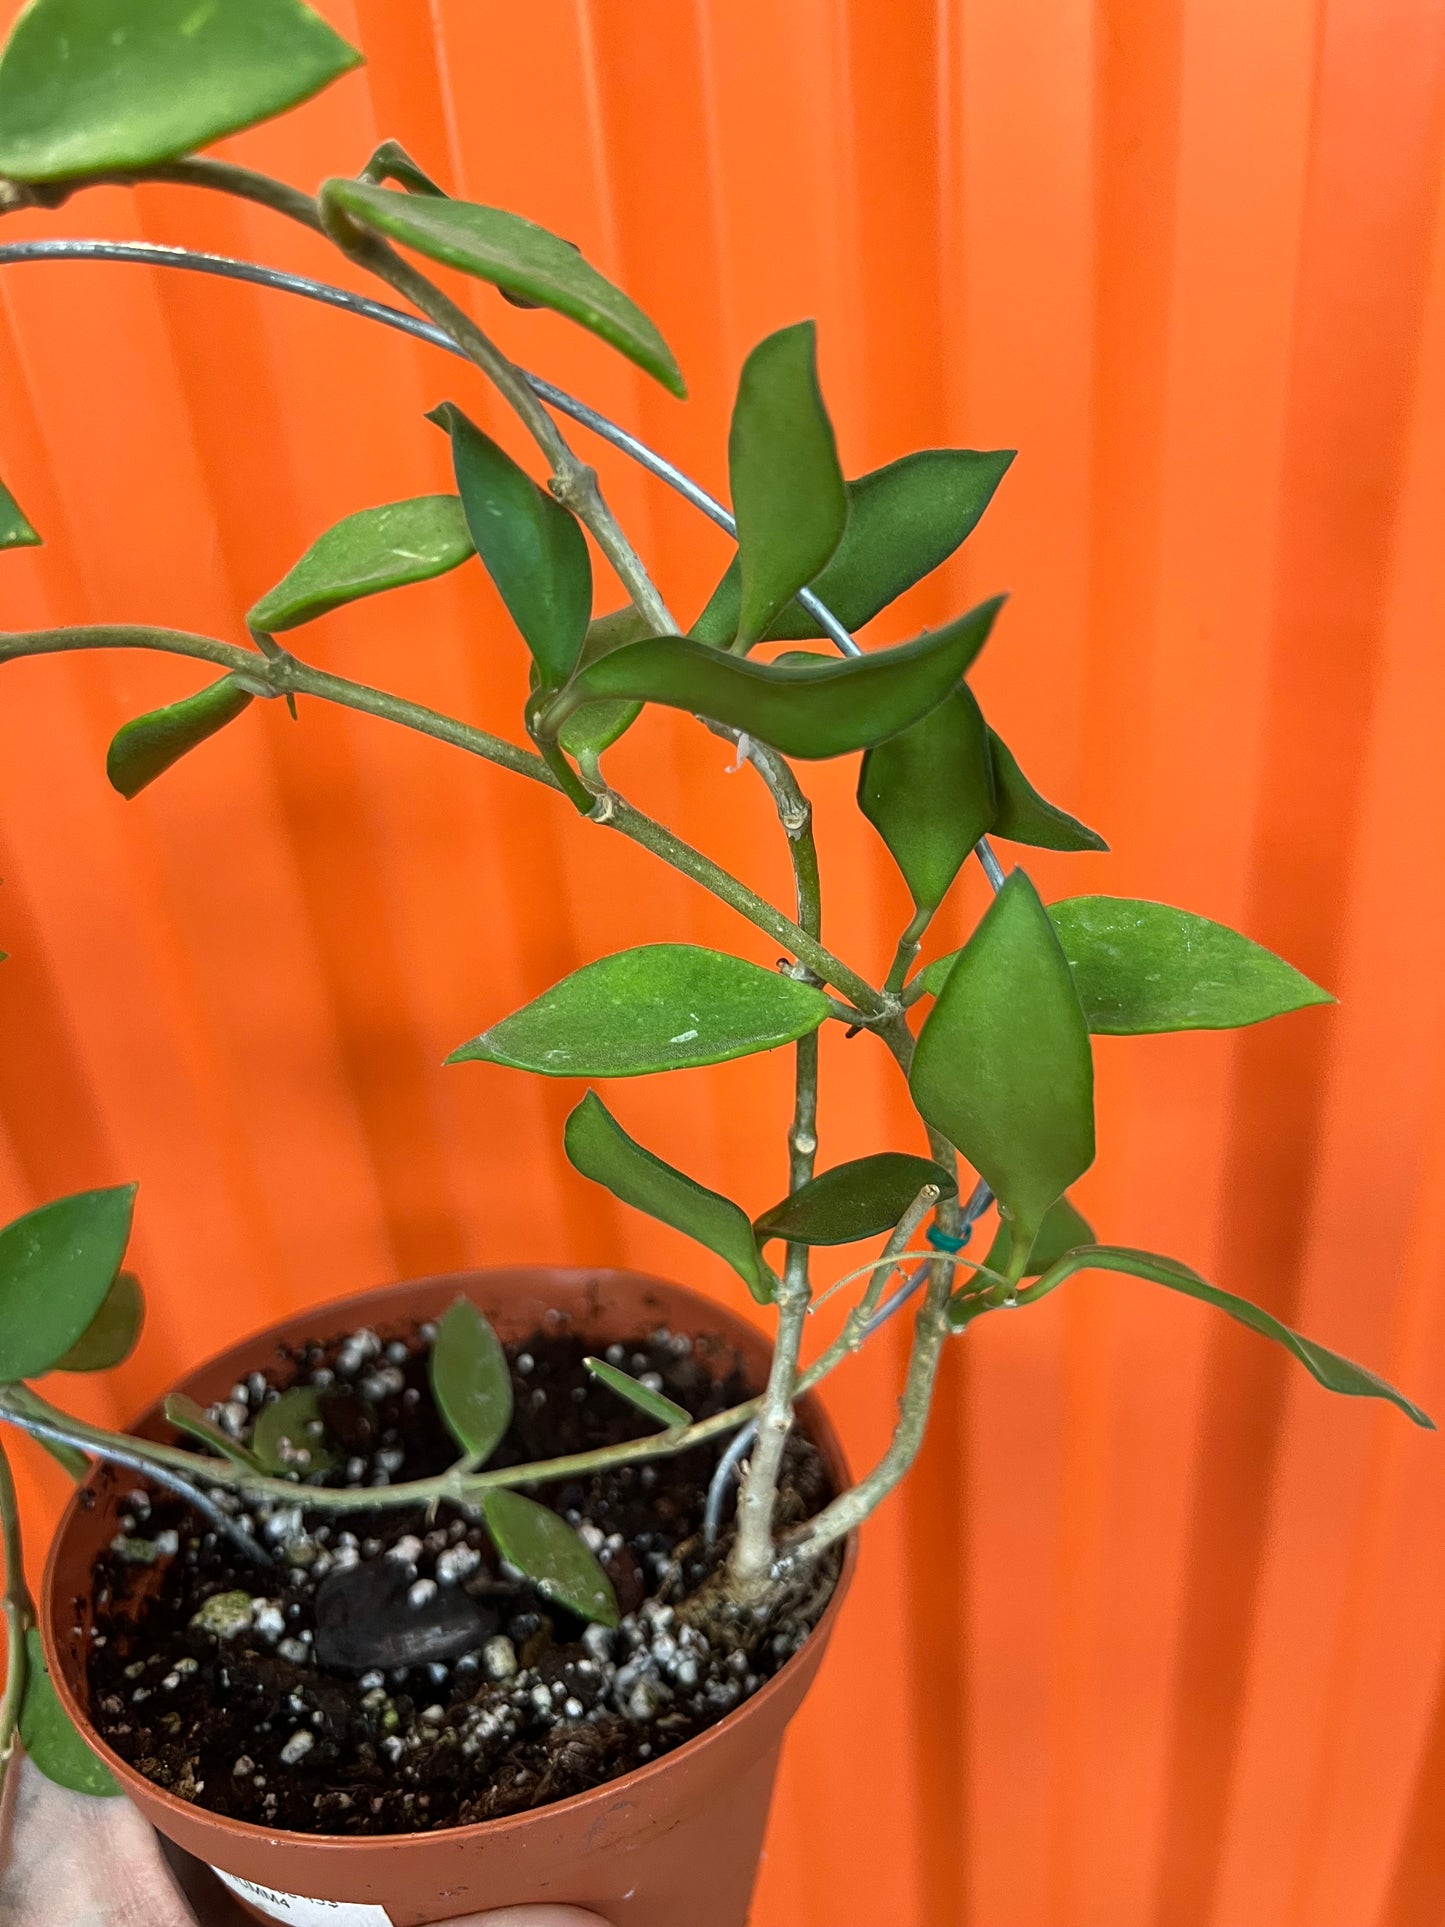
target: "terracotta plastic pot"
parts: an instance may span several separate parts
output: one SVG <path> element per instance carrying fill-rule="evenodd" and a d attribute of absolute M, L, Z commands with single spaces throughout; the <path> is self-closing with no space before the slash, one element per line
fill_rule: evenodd
<path fill-rule="evenodd" d="M 70 1502 L 47 1563 L 41 1617 L 49 1666 L 66 1709 L 132 1800 L 161 1833 L 217 1871 L 258 1917 L 302 1927 L 418 1927 L 487 1908 L 549 1902 L 594 1909 L 617 1927 L 744 1927 L 784 1732 L 816 1675 L 854 1565 L 851 1543 L 834 1596 L 806 1645 L 754 1696 L 706 1732 L 655 1762 L 590 1792 L 517 1816 L 433 1832 L 366 1837 L 291 1834 L 216 1815 L 156 1787 L 110 1751 L 89 1725 L 85 1661 L 91 1617 L 90 1577 L 95 1557 L 117 1530 L 117 1515 L 135 1477 L 102 1468 Z M 735 1352 L 760 1382 L 768 1360 L 765 1340 L 738 1316 L 684 1288 L 630 1272 L 518 1267 L 437 1276 L 357 1296 L 288 1320 L 236 1346 L 185 1378 L 179 1388 L 204 1403 L 219 1399 L 246 1372 L 273 1362 L 276 1348 L 370 1325 L 385 1339 L 439 1314 L 463 1290 L 484 1310 L 505 1340 L 521 1339 L 560 1315 L 598 1346 L 661 1326 L 720 1339 L 719 1370 Z M 841 1483 L 848 1477 L 839 1444 L 820 1406 L 810 1397 L 800 1408 L 801 1422 Z M 164 1436 L 157 1405 L 132 1429 L 141 1435 Z"/>

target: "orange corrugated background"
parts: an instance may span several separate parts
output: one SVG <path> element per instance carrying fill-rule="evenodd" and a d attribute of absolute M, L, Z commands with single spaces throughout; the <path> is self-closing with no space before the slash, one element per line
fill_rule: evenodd
<path fill-rule="evenodd" d="M 560 321 L 465 295 L 514 352 L 593 399 L 719 488 L 730 390 L 746 346 L 774 325 L 817 315 L 826 387 L 852 472 L 921 444 L 1017 445 L 1022 454 L 967 554 L 879 626 L 891 638 L 999 587 L 1014 593 L 978 681 L 1029 772 L 1110 837 L 1112 857 L 1032 862 L 1045 887 L 1152 894 L 1237 923 L 1335 988 L 1341 1004 L 1253 1034 L 1100 1043 L 1102 1156 L 1082 1195 L 1104 1235 L 1175 1252 L 1445 1406 L 1442 788 L 1438 772 L 1445 603 L 1445 9 L 1438 0 L 552 0 L 330 0 L 370 66 L 233 151 L 309 186 L 394 134 L 457 192 L 517 208 L 576 240 L 659 319 L 693 385 L 686 409 Z M 824 1679 L 791 1740 L 757 1912 L 769 1927 L 1427 1927 L 1445 1912 L 1445 1455 L 1393 1412 L 1331 1401 L 1266 1347 L 1137 1282 L 1087 1279 L 1027 1318 L 987 1320 L 949 1359 L 925 1463 L 869 1532 L 862 1578 Z M 76 1409 L 119 1417 L 191 1360 L 289 1307 L 406 1273 L 509 1258 L 638 1262 L 728 1289 L 725 1276 L 568 1173 L 558 1131 L 572 1092 L 492 1068 L 439 1069 L 443 1052 L 590 955 L 668 934 L 771 957 L 749 926 L 538 792 L 439 747 L 338 712 L 259 710 L 131 806 L 104 784 L 104 743 L 122 718 L 197 681 L 184 666 L 122 657 L 8 668 L 0 725 L 0 1189 L 7 1214 L 83 1184 L 141 1179 L 136 1253 L 153 1301 L 144 1345 L 110 1386 L 75 1386 Z M 3 560 L 2 625 L 145 618 L 239 638 L 241 611 L 326 523 L 351 508 L 446 483 L 443 445 L 420 411 L 451 393 L 498 421 L 468 371 L 425 348 L 280 296 L 128 268 L 45 266 L 0 274 L 0 464 L 49 544 Z M 319 662 L 516 731 L 522 651 L 476 570 L 330 618 L 300 639 Z M 782 1187 L 783 1058 L 615 1089 L 623 1118 L 706 1178 L 760 1206 Z M 614 756 L 620 784 L 775 895 L 786 873 L 760 789 L 695 728 L 666 717 L 635 730 Z M 158 189 L 94 194 L 3 231 L 148 236 L 335 274 L 323 245 L 266 214 Z M 905 908 L 870 833 L 849 815 L 850 770 L 814 769 L 833 944 L 880 972 Z M 683 506 L 604 455 L 604 482 L 680 611 L 698 608 L 727 548 Z M 824 1158 L 912 1141 L 895 1074 L 872 1043 L 828 1038 Z M 890 1333 L 834 1395 L 860 1463 L 886 1438 L 903 1337 Z M 54 1515 L 60 1475 L 27 1452 L 21 1469 L 35 1525 Z"/>

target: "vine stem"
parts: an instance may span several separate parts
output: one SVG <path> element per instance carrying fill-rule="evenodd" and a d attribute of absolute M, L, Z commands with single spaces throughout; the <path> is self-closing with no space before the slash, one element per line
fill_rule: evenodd
<path fill-rule="evenodd" d="M 555 1459 L 461 1475 L 454 1468 L 436 1478 L 404 1482 L 384 1488 L 320 1487 L 259 1474 L 240 1464 L 129 1435 L 118 1437 L 56 1408 L 28 1386 L 0 1387 L 0 1422 L 37 1436 L 43 1435 L 105 1460 L 120 1448 L 129 1467 L 149 1476 L 156 1471 L 182 1475 L 192 1489 L 198 1482 L 256 1502 L 298 1503 L 317 1510 L 344 1512 L 447 1501 L 466 1508 L 488 1491 L 581 1476 L 622 1464 L 674 1456 L 746 1426 L 760 1412 L 761 1396 L 749 1399 L 681 1429 Z M 848 1358 L 853 1348 L 841 1334 L 797 1377 L 795 1398 L 811 1390 Z"/>
<path fill-rule="evenodd" d="M 758 1415 L 755 1447 L 739 1487 L 736 1536 L 728 1566 L 728 1588 L 744 1604 L 763 1595 L 774 1560 L 773 1522 L 786 1442 L 792 1427 L 802 1342 L 811 1298 L 809 1246 L 790 1241 L 778 1290 L 778 1321 L 768 1379 Z M 798 1041 L 795 1053 L 795 1104 L 789 1135 L 789 1191 L 796 1192 L 813 1177 L 817 1150 L 819 1042 L 816 1032 Z M 816 939 L 821 931 L 821 882 L 810 808 L 787 773 L 798 805 L 792 823 L 785 817 L 797 893 L 798 922 Z"/>
<path fill-rule="evenodd" d="M 0 1789 L 4 1782 L 15 1748 L 28 1677 L 26 1636 L 34 1620 L 34 1607 L 25 1582 L 18 1500 L 8 1456 L 0 1443 L 0 1535 L 3 1539 L 5 1570 L 3 1605 L 7 1641 L 6 1676 L 0 1699 Z"/>
<path fill-rule="evenodd" d="M 486 731 L 406 699 L 307 665 L 288 652 L 270 658 L 245 647 L 190 633 L 132 625 L 92 625 L 44 631 L 0 633 L 0 663 L 44 655 L 96 649 L 136 648 L 190 657 L 239 675 L 246 685 L 269 696 L 307 695 L 408 727 L 556 791 L 558 784 L 540 756 Z M 613 829 L 701 885 L 790 951 L 869 1016 L 886 1015 L 891 1005 L 875 988 L 791 919 L 705 855 L 610 789 L 597 799 L 587 821 Z"/>
<path fill-rule="evenodd" d="M 917 910 L 899 938 L 893 963 L 885 980 L 884 992 L 898 997 L 902 995 L 908 972 L 918 955 L 922 942 L 934 915 L 932 907 L 922 907 Z"/>
<path fill-rule="evenodd" d="M 105 185 L 129 187 L 150 183 L 192 186 L 221 192 L 268 208 L 315 231 L 322 231 L 319 211 L 314 198 L 284 182 L 254 170 L 210 158 L 192 157 L 130 169 L 113 169 L 58 183 L 26 183 L 0 178 L 0 215 L 28 208 L 54 210 L 64 205 L 77 191 Z"/>
<path fill-rule="evenodd" d="M 945 1315 L 955 1266 L 951 1257 L 941 1254 L 933 1259 L 929 1282 L 915 1322 L 915 1331 L 897 1427 L 887 1450 L 871 1473 L 829 1503 L 820 1513 L 790 1536 L 773 1571 L 780 1577 L 801 1562 L 812 1559 L 857 1528 L 904 1477 L 916 1458 L 927 1422 L 939 1360 L 950 1329 Z"/>

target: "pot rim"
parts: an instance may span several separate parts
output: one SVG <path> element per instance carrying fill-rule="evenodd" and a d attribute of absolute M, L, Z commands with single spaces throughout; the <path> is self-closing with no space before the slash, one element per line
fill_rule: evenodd
<path fill-rule="evenodd" d="M 743 1719 L 756 1718 L 788 1688 L 788 1678 L 817 1640 L 828 1637 L 855 1573 L 859 1547 L 856 1529 L 845 1538 L 838 1576 L 827 1604 L 803 1644 L 759 1690 L 703 1731 L 655 1759 L 576 1794 L 513 1814 L 456 1826 L 389 1833 L 344 1834 L 300 1832 L 233 1818 L 184 1800 L 139 1773 L 106 1744 L 71 1691 L 59 1651 L 56 1573 L 61 1547 L 78 1520 L 89 1516 L 82 1503 L 111 1471 L 102 1460 L 70 1496 L 49 1544 L 41 1589 L 40 1626 L 47 1667 L 64 1711 L 128 1796 L 136 1788 L 145 1801 L 187 1823 L 209 1824 L 226 1834 L 259 1842 L 283 1841 L 333 1854 L 350 1847 L 402 1849 L 521 1829 L 547 1816 L 562 1815 L 658 1781 L 681 1757 L 695 1758 Z M 582 1282 L 604 1278 L 624 1278 L 686 1296 L 704 1316 L 717 1315 L 729 1323 L 743 1323 L 740 1314 L 688 1286 L 624 1267 L 531 1266 L 496 1265 L 402 1281 L 317 1305 L 316 1312 L 348 1322 L 353 1313 L 400 1290 L 417 1290 L 495 1275 L 535 1272 Z M 796 1407 L 811 1440 L 823 1454 L 836 1483 L 845 1484 L 851 1475 L 847 1459 L 823 1400 L 815 1389 L 805 1394 Z M 265 1343 L 309 1313 L 304 1311 L 276 1320 L 211 1355 L 184 1375 L 189 1379 L 233 1354 Z M 132 1423 L 132 1431 L 159 1413 L 163 1392 Z M 707 1327 L 700 1323 L 691 1335 L 705 1336 Z"/>

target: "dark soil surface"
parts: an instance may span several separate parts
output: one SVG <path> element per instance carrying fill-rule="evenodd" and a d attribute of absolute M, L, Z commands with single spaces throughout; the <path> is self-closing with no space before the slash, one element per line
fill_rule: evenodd
<path fill-rule="evenodd" d="M 296 1506 L 256 1507 L 242 1521 L 277 1557 L 270 1567 L 249 1562 L 181 1502 L 158 1490 L 130 1492 L 118 1536 L 94 1567 L 95 1613 L 88 1668 L 93 1723 L 114 1750 L 155 1783 L 218 1814 L 298 1832 L 387 1834 L 453 1826 L 517 1812 L 597 1786 L 683 1744 L 746 1699 L 803 1643 L 828 1593 L 740 1638 L 690 1624 L 687 1601 L 718 1563 L 701 1538 L 706 1491 L 724 1441 L 531 1491 L 575 1525 L 609 1572 L 624 1619 L 616 1631 L 588 1625 L 547 1601 L 496 1554 L 483 1526 L 444 1504 L 431 1519 L 418 1507 L 340 1514 Z M 430 1400 L 426 1361 L 432 1326 L 386 1341 L 367 1330 L 281 1355 L 273 1371 L 253 1373 L 212 1416 L 243 1439 L 261 1407 L 292 1384 L 317 1384 L 339 1463 L 315 1484 L 379 1486 L 441 1473 L 458 1455 Z M 657 1428 L 585 1372 L 583 1341 L 562 1331 L 506 1347 L 516 1390 L 515 1418 L 491 1465 L 516 1464 L 621 1442 Z M 719 1347 L 660 1329 L 606 1355 L 700 1417 L 736 1404 L 753 1390 Z M 803 1518 L 830 1497 L 826 1470 L 813 1446 L 791 1440 L 779 1518 Z"/>

